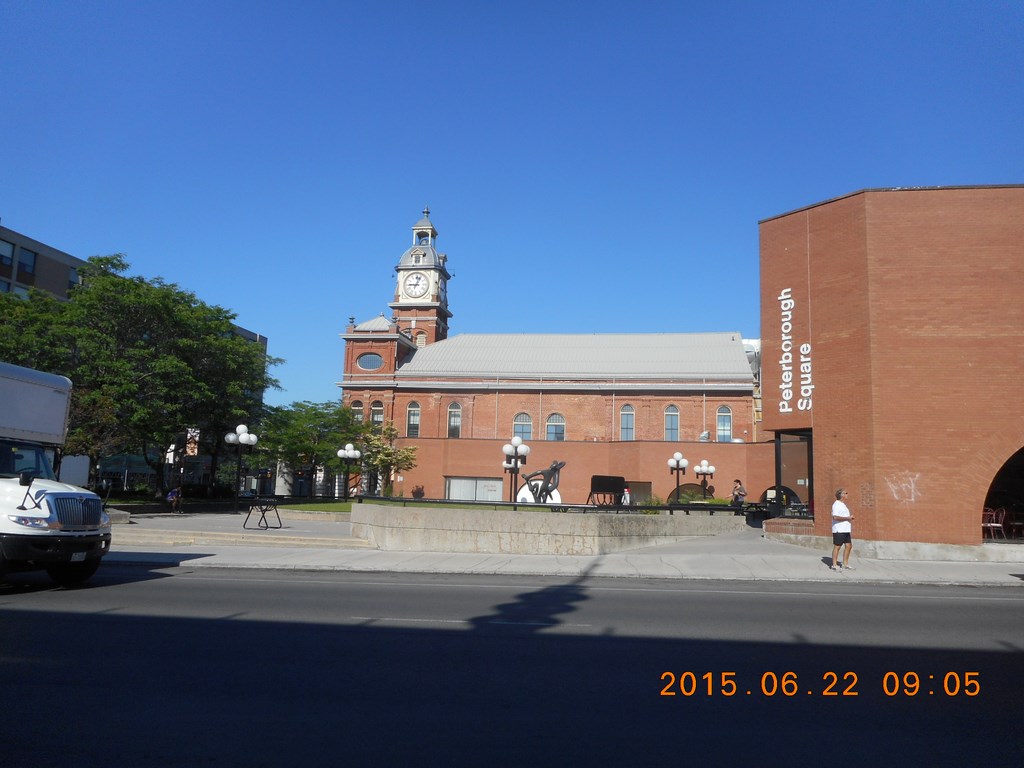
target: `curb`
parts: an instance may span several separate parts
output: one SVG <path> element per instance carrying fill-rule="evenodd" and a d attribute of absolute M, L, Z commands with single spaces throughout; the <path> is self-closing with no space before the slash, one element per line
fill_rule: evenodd
<path fill-rule="evenodd" d="M 104 559 L 104 567 L 145 566 L 177 567 L 187 562 L 189 568 L 247 571 L 259 570 L 320 573 L 326 572 L 378 574 L 383 573 L 464 576 L 505 576 L 516 577 L 577 578 L 585 572 L 584 568 L 549 568 L 517 569 L 506 564 L 499 567 L 490 566 L 460 567 L 437 565 L 430 567 L 391 563 L 386 567 L 373 567 L 365 561 L 348 563 L 257 562 L 243 562 L 221 561 L 215 557 L 205 561 L 187 553 L 157 552 L 129 552 L 113 552 Z M 649 573 L 597 572 L 590 574 L 596 578 L 609 579 L 738 583 L 749 584 L 761 582 L 801 584 L 833 584 L 837 581 L 828 577 L 810 576 L 757 576 L 713 575 L 697 573 Z M 1018 589 L 1023 588 L 1017 585 L 993 581 L 968 581 L 952 578 L 946 580 L 884 577 L 842 580 L 850 587 L 888 586 L 917 586 Z"/>
<path fill-rule="evenodd" d="M 118 528 L 113 531 L 113 545 L 156 546 L 225 545 L 242 546 L 309 548 L 358 549 L 375 549 L 366 540 L 352 537 L 335 537 L 329 538 L 301 536 L 275 536 L 272 532 L 255 530 L 250 533 L 227 533 L 188 531 L 162 531 L 151 529 L 144 531 L 136 531 Z"/>

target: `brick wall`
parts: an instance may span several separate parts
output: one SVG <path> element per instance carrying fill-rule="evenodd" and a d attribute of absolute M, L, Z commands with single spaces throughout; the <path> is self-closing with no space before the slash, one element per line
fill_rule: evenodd
<path fill-rule="evenodd" d="M 771 444 L 631 442 L 552 442 L 536 440 L 529 442 L 531 449 L 525 473 L 546 468 L 554 461 L 566 461 L 566 466 L 562 471 L 559 489 L 563 502 L 571 504 L 584 504 L 587 500 L 592 475 L 623 476 L 629 483 L 651 483 L 652 493 L 665 500 L 675 487 L 675 477 L 668 469 L 667 460 L 678 450 L 689 460 L 691 467 L 704 458 L 718 470 L 712 482 L 719 498 L 728 498 L 734 477 L 743 480 L 752 500 L 757 500 L 766 488 L 773 484 Z M 417 446 L 417 467 L 402 474 L 402 481 L 395 483 L 395 492 L 410 496 L 420 489 L 427 498 L 445 498 L 445 477 L 503 478 L 504 498 L 508 497 L 508 476 L 502 472 L 502 445 L 509 440 L 505 439 L 467 439 L 451 440 L 438 438 L 400 439 L 400 446 Z M 682 482 L 695 482 L 692 471 L 688 471 Z"/>
<path fill-rule="evenodd" d="M 513 434 L 513 420 L 518 413 L 527 413 L 532 419 L 532 440 L 545 440 L 547 419 L 553 413 L 559 413 L 566 419 L 565 438 L 571 441 L 607 441 L 620 439 L 620 413 L 623 405 L 633 406 L 634 439 L 640 441 L 662 441 L 665 436 L 665 409 L 672 404 L 678 409 L 679 435 L 681 440 L 696 440 L 702 431 L 709 431 L 713 442 L 716 438 L 716 419 L 719 406 L 731 409 L 734 438 L 751 441 L 756 439 L 751 395 L 709 392 L 706 396 L 702 394 L 627 395 L 583 392 L 577 393 L 512 391 L 467 393 L 346 390 L 345 401 L 378 399 L 386 404 L 386 419 L 394 421 L 401 435 L 405 435 L 408 406 L 415 401 L 420 407 L 420 437 L 447 436 L 447 412 L 451 403 L 462 405 L 462 437 L 509 439 Z"/>
<path fill-rule="evenodd" d="M 835 486 L 847 486 L 856 518 L 855 535 L 870 539 L 971 544 L 981 541 L 980 515 L 993 476 L 1024 443 L 1024 418 L 1018 397 L 1024 366 L 1024 187 L 866 191 L 762 222 L 762 334 L 766 429 L 813 427 L 815 498 L 831 500 Z M 780 343 L 778 294 L 789 285 L 801 311 L 794 320 L 795 331 L 807 337 L 812 348 L 814 394 L 812 410 L 799 414 L 780 413 L 768 393 L 778 391 Z M 828 512 L 817 515 L 817 533 L 828 532 Z"/>

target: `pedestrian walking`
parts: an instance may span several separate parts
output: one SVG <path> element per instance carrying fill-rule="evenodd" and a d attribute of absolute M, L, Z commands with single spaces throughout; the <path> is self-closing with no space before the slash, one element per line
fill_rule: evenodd
<path fill-rule="evenodd" d="M 742 506 L 745 500 L 747 493 L 740 479 L 735 479 L 732 491 L 732 502 L 733 506 Z"/>
<path fill-rule="evenodd" d="M 831 570 L 838 570 L 842 569 L 853 570 L 850 561 L 852 550 L 852 525 L 853 515 L 846 502 L 849 494 L 844 488 L 838 488 L 835 493 L 835 501 L 832 507 L 832 520 L 833 546 Z M 841 547 L 843 551 L 842 561 L 838 560 Z"/>

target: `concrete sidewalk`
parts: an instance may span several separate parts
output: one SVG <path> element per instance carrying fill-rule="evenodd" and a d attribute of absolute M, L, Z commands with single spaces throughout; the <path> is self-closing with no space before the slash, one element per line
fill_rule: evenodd
<path fill-rule="evenodd" d="M 131 523 L 114 525 L 112 550 L 104 561 L 109 564 L 185 564 L 192 567 L 418 573 L 537 575 L 572 578 L 585 574 L 602 577 L 703 579 L 712 580 L 833 581 L 991 586 L 1024 586 L 1024 564 L 880 560 L 858 558 L 855 545 L 852 571 L 832 572 L 828 567 L 830 551 L 817 551 L 763 539 L 760 529 L 750 528 L 742 532 L 690 538 L 676 543 L 594 556 L 527 555 L 379 551 L 352 536 L 347 514 L 330 515 L 281 510 L 282 529 L 257 529 L 258 515 L 250 516 L 248 529 L 243 529 L 244 515 L 206 513 L 173 515 L 165 514 L 131 516 Z M 277 518 L 271 513 L 268 520 L 276 526 Z"/>

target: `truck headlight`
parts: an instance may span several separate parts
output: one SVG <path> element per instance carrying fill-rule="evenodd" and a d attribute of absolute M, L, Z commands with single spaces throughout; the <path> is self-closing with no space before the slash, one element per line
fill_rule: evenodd
<path fill-rule="evenodd" d="M 16 524 L 30 528 L 41 529 L 60 528 L 60 524 L 53 521 L 49 518 L 32 517 L 9 515 L 9 519 Z"/>

